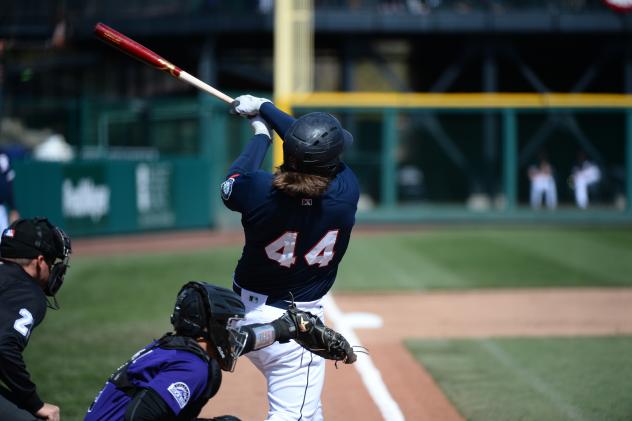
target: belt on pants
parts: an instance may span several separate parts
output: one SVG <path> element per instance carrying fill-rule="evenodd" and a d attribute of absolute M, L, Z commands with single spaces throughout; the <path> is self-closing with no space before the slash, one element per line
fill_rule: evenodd
<path fill-rule="evenodd" d="M 267 296 L 265 304 L 271 306 L 284 310 L 288 310 L 290 303 L 290 301 L 286 300 L 272 299 L 268 297 Z M 236 293 L 241 296 L 242 290 L 242 288 L 235 283 L 233 283 L 233 291 Z"/>

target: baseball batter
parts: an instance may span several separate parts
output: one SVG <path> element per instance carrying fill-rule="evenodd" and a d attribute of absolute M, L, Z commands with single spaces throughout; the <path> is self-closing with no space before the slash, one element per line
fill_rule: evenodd
<path fill-rule="evenodd" d="M 245 239 L 243 251 L 235 270 L 233 288 L 240 296 L 245 305 L 247 323 L 266 323 L 281 317 L 293 297 L 300 310 L 311 312 L 322 318 L 323 314 L 321 299 L 331 288 L 336 278 L 338 266 L 346 251 L 354 223 L 359 193 L 358 181 L 350 168 L 341 161 L 341 154 L 352 142 L 352 135 L 342 128 L 337 119 L 326 113 L 311 113 L 296 119 L 281 111 L 266 99 L 243 94 L 233 108 L 235 113 L 249 118 L 255 134 L 238 158 L 233 162 L 221 187 L 221 196 L 227 208 L 241 213 Z M 268 420 L 319 420 L 323 419 L 320 398 L 324 380 L 325 361 L 292 341 L 249 353 L 248 357 L 267 379 L 269 409 Z M 260 167 L 271 143 L 271 127 L 283 138 L 284 163 L 274 174 L 264 171 Z"/>

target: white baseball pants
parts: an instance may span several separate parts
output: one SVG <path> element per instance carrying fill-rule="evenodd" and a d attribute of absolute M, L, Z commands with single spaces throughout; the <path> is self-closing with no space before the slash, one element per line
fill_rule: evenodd
<path fill-rule="evenodd" d="M 294 341 L 282 344 L 277 342 L 268 347 L 245 354 L 262 373 L 267 380 L 269 409 L 267 421 L 322 421 L 321 393 L 324 385 L 325 365 L 324 359 L 304 349 Z M 265 323 L 270 322 L 282 316 L 285 310 L 264 304 L 267 296 L 242 289 L 241 297 L 246 307 L 246 315 L 243 323 Z M 310 312 L 323 319 L 324 311 L 320 300 L 312 302 L 297 302 L 297 307 L 302 310 Z"/>

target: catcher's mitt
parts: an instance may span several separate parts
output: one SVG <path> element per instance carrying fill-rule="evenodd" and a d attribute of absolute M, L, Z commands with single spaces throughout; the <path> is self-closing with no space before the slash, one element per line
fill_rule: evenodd
<path fill-rule="evenodd" d="M 292 303 L 282 318 L 296 327 L 294 340 L 300 345 L 311 352 L 324 358 L 351 364 L 355 362 L 357 357 L 353 349 L 344 336 L 328 327 L 314 314 L 300 310 Z"/>

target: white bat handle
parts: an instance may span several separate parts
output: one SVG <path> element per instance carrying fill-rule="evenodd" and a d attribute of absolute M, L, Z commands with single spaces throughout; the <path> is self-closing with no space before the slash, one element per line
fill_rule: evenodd
<path fill-rule="evenodd" d="M 233 103 L 234 99 L 190 74 L 184 71 L 181 71 L 178 77 L 186 82 L 191 84 L 199 89 L 204 91 L 224 101 L 229 104 Z"/>

